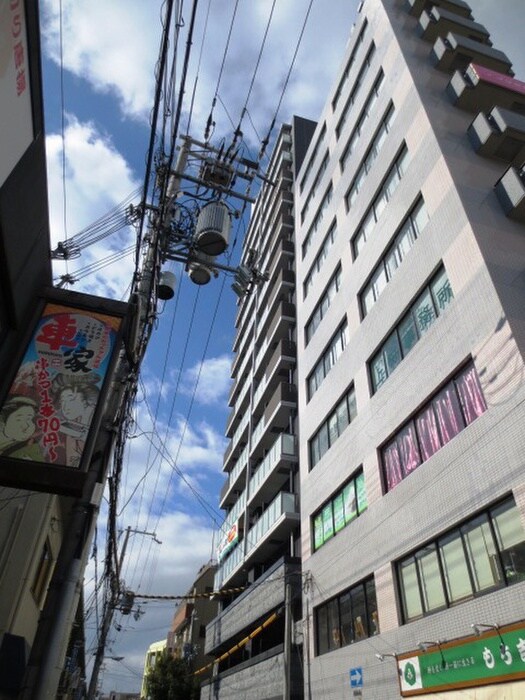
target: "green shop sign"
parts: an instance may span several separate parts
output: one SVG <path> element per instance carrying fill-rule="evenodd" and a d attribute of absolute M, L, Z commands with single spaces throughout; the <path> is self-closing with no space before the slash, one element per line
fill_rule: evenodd
<path fill-rule="evenodd" d="M 472 636 L 459 640 L 433 645 L 430 651 L 403 654 L 398 659 L 399 678 L 402 696 L 406 697 L 431 692 L 525 679 L 525 622 L 499 628 L 499 631 L 491 631 L 480 636 Z"/>

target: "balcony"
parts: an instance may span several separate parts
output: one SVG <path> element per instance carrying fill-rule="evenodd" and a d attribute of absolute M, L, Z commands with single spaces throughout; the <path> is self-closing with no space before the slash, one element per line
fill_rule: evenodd
<path fill-rule="evenodd" d="M 262 326 L 259 327 L 257 333 L 257 339 L 264 338 L 263 346 L 259 349 L 256 356 L 256 363 L 258 367 L 262 354 L 262 347 L 268 347 L 271 343 L 281 339 L 287 338 L 292 324 L 295 324 L 296 314 L 295 306 L 292 302 L 281 301 L 272 314 L 264 317 Z"/>
<path fill-rule="evenodd" d="M 282 268 L 277 268 L 275 275 L 272 275 L 259 298 L 258 305 L 258 309 L 265 306 L 269 311 L 273 306 L 278 296 L 287 296 L 291 290 L 295 287 L 295 274 L 293 270 Z"/>
<path fill-rule="evenodd" d="M 269 360 L 259 367 L 260 372 L 255 372 L 257 377 L 261 376 L 256 392 L 254 393 L 252 407 L 252 415 L 256 416 L 260 415 L 262 409 L 261 404 L 268 402 L 269 397 L 274 390 L 277 381 L 282 380 L 285 375 L 286 371 L 293 369 L 296 363 L 296 345 L 291 341 L 281 340 L 275 348 Z"/>
<path fill-rule="evenodd" d="M 284 557 L 277 561 L 274 565 L 257 580 L 257 586 L 247 589 L 206 627 L 205 654 L 217 654 L 223 651 L 223 644 L 231 644 L 231 640 L 237 635 L 244 632 L 253 622 L 270 613 L 284 602 L 286 581 L 291 581 L 294 588 L 300 589 L 300 559 Z"/>
<path fill-rule="evenodd" d="M 495 191 L 506 216 L 522 223 L 525 223 L 525 168 L 519 169 L 511 166 L 495 185 Z"/>
<path fill-rule="evenodd" d="M 249 377 L 245 377 L 242 383 L 242 387 L 236 399 L 232 410 L 228 416 L 226 424 L 226 437 L 232 437 L 232 431 L 236 429 L 238 423 L 241 419 L 242 414 L 249 408 L 249 391 L 251 382 Z"/>
<path fill-rule="evenodd" d="M 218 541 L 220 541 L 224 533 L 227 533 L 238 519 L 243 519 L 244 512 L 246 504 L 246 489 L 240 494 L 239 494 L 232 506 L 218 532 Z"/>
<path fill-rule="evenodd" d="M 244 541 L 240 541 L 231 552 L 224 561 L 217 569 L 214 580 L 214 591 L 220 590 L 223 586 L 224 582 L 228 580 L 236 570 L 238 570 L 244 561 Z"/>
<path fill-rule="evenodd" d="M 243 473 L 248 463 L 248 457 L 249 449 L 247 444 L 241 452 L 228 476 L 228 478 L 221 490 L 220 497 L 220 507 L 225 508 L 235 503 L 236 497 L 233 493 L 234 490 L 239 490 L 245 486 L 244 480 L 240 481 L 240 477 Z"/>
<path fill-rule="evenodd" d="M 525 160 L 525 116 L 495 106 L 489 114 L 481 113 L 474 119 L 467 132 L 470 140 L 476 152 L 480 155 L 485 157 L 501 159 L 514 166 L 520 166 Z"/>
<path fill-rule="evenodd" d="M 409 13 L 416 17 L 420 17 L 423 11 L 432 6 L 435 6 L 456 14 L 461 17 L 472 18 L 470 6 L 462 0 L 432 0 L 432 3 L 427 0 L 406 0 L 405 4 Z"/>
<path fill-rule="evenodd" d="M 298 497 L 293 493 L 282 492 L 277 495 L 252 528 L 246 534 L 246 565 L 256 553 L 258 561 L 264 561 L 274 552 L 276 547 L 281 545 L 300 522 L 300 515 L 298 505 Z"/>
<path fill-rule="evenodd" d="M 449 32 L 489 45 L 491 45 L 489 33 L 483 25 L 472 20 L 460 16 L 455 13 L 437 7 L 433 7 L 429 11 L 423 10 L 419 21 L 418 32 L 422 39 L 431 42 L 435 42 L 438 37 L 443 37 Z"/>
<path fill-rule="evenodd" d="M 262 458 L 274 441 L 276 432 L 282 432 L 288 428 L 290 419 L 291 409 L 296 407 L 297 403 L 297 390 L 295 386 L 286 382 L 280 382 L 277 386 L 267 405 L 264 410 L 264 414 L 253 431 L 251 443 L 251 457 L 255 460 Z"/>
<path fill-rule="evenodd" d="M 451 73 L 456 70 L 466 70 L 468 65 L 472 62 L 495 71 L 512 75 L 511 62 L 503 52 L 471 39 L 450 32 L 444 37 L 438 37 L 434 44 L 431 54 L 431 59 L 435 67 L 442 71 Z"/>
<path fill-rule="evenodd" d="M 288 434 L 281 434 L 277 438 L 267 454 L 257 468 L 249 482 L 249 506 L 256 506 L 268 501 L 275 492 L 281 490 L 288 480 L 292 464 L 297 463 L 295 436 Z"/>
<path fill-rule="evenodd" d="M 469 65 L 465 72 L 457 71 L 447 86 L 447 95 L 456 106 L 467 111 L 475 112 L 488 111 L 496 105 L 525 115 L 525 83 L 512 77 L 473 63 Z"/>

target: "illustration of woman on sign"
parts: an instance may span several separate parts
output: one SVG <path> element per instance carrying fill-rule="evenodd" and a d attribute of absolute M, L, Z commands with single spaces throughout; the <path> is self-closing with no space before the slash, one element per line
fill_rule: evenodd
<path fill-rule="evenodd" d="M 52 388 L 54 399 L 54 404 L 60 415 L 60 433 L 64 438 L 65 457 L 64 461 L 67 466 L 75 467 L 79 466 L 85 444 L 99 396 L 99 390 L 97 383 L 101 380 L 98 375 L 92 373 L 88 376 L 81 376 L 59 373 L 53 379 Z"/>
<path fill-rule="evenodd" d="M 42 461 L 42 450 L 35 440 L 37 405 L 35 401 L 28 397 L 14 395 L 9 397 L 0 410 L 0 455 L 13 458 L 38 461 Z"/>

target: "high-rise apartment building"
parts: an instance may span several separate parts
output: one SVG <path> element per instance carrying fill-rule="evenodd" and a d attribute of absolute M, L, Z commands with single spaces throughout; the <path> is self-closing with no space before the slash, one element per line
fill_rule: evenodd
<path fill-rule="evenodd" d="M 295 118 L 293 126 L 282 126 L 266 174 L 272 184 L 264 184 L 254 206 L 243 249 L 242 262 L 248 264 L 256 252 L 258 267 L 268 272 L 268 280 L 251 294 L 239 299 L 232 371 L 234 381 L 230 396 L 231 413 L 226 427 L 230 442 L 224 457 L 224 469 L 228 477 L 221 494 L 220 506 L 228 512 L 219 536 L 218 565 L 214 589 L 239 589 L 221 603 L 222 612 L 207 626 L 205 652 L 223 659 L 216 665 L 213 683 L 203 685 L 202 697 L 226 699 L 246 698 L 302 697 L 301 647 L 297 632 L 300 627 L 301 609 L 299 477 L 297 451 L 296 327 L 293 206 L 293 175 L 299 166 L 316 123 Z"/>
<path fill-rule="evenodd" d="M 491 45 L 489 31 L 473 19 L 470 7 L 461 0 L 366 0 L 360 8 L 342 67 L 297 176 L 295 190 L 298 419 L 305 635 L 305 697 L 323 700 L 356 696 L 380 700 L 440 691 L 439 698 L 525 697 L 525 381 L 525 170 L 525 84 L 514 78 L 508 57 Z"/>

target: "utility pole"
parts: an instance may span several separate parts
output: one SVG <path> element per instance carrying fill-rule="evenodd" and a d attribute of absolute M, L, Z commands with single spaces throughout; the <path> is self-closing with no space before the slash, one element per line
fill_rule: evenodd
<path fill-rule="evenodd" d="M 126 532 L 120 554 L 116 563 L 116 570 L 118 591 L 116 595 L 112 590 L 109 600 L 105 601 L 102 623 L 89 686 L 86 698 L 89 700 L 94 700 L 96 695 L 99 673 L 105 654 L 107 639 L 113 617 L 114 612 L 121 598 L 121 593 L 128 595 L 134 595 L 122 590 L 120 575 L 129 538 L 131 533 L 151 536 L 156 543 L 161 544 L 161 541 L 157 539 L 156 533 L 133 529 L 128 525 Z M 131 607 L 133 603 L 133 597 L 131 600 Z"/>

